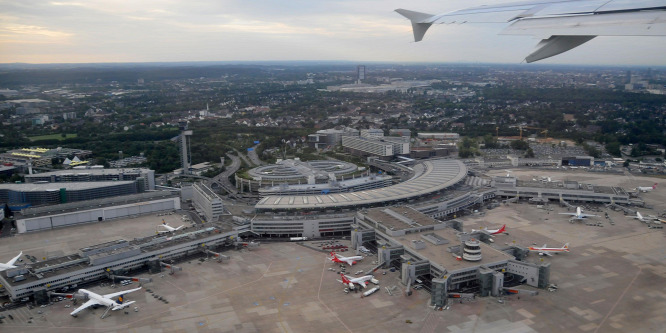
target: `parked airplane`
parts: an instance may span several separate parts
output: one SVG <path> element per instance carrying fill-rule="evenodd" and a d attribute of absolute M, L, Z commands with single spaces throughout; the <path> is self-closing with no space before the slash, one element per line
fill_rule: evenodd
<path fill-rule="evenodd" d="M 356 260 L 361 260 L 365 257 L 359 256 L 357 256 L 345 257 L 335 253 L 336 252 L 330 252 L 331 258 L 327 258 L 330 260 L 337 263 L 346 263 L 350 265 L 351 266 L 354 264 L 356 264 Z"/>
<path fill-rule="evenodd" d="M 176 231 L 181 229 L 185 226 L 183 225 L 182 225 L 176 228 L 169 226 L 163 219 L 163 223 L 161 225 L 157 225 L 163 227 L 168 230 L 162 231 L 158 231 L 158 233 L 164 233 Z"/>
<path fill-rule="evenodd" d="M 652 186 L 642 187 L 641 186 L 634 188 L 635 191 L 639 191 L 644 193 L 647 192 L 651 191 L 657 188 L 658 183 L 656 183 Z"/>
<path fill-rule="evenodd" d="M 579 0 L 538 0 L 491 5 L 469 8 L 438 15 L 429 14 L 402 9 L 396 9 L 397 12 L 411 21 L 415 42 L 421 41 L 432 24 L 495 23 L 511 23 L 499 34 L 512 35 L 532 35 L 543 39 L 538 44 L 536 50 L 524 59 L 529 63 L 560 54 L 583 44 L 598 36 L 666 36 L 666 13 L 664 0 L 646 0 L 638 1 L 616 0 L 597 1 Z"/>
<path fill-rule="evenodd" d="M 369 282 L 373 277 L 372 275 L 367 275 L 356 278 L 347 276 L 342 273 L 340 273 L 342 280 L 336 280 L 348 286 L 349 286 L 350 289 L 354 289 L 354 284 L 359 284 L 362 288 L 366 288 Z"/>
<path fill-rule="evenodd" d="M 123 303 L 123 297 L 124 295 L 141 289 L 141 287 L 133 289 L 127 290 L 105 295 L 100 295 L 85 289 L 80 289 L 76 292 L 88 298 L 86 302 L 69 314 L 75 317 L 78 313 L 87 308 L 96 305 L 102 305 L 107 307 L 114 311 L 123 309 L 134 303 L 134 301 Z M 118 297 L 117 301 L 112 300 L 113 297 Z M 68 298 L 72 298 L 73 296 L 68 296 Z"/>
<path fill-rule="evenodd" d="M 9 269 L 15 268 L 18 267 L 13 264 L 22 256 L 22 252 L 21 250 L 20 254 L 10 260 L 6 263 L 0 263 L 0 271 L 8 270 Z"/>
<path fill-rule="evenodd" d="M 492 229 L 482 228 L 479 230 L 472 229 L 472 232 L 481 231 L 485 231 L 492 235 L 499 234 L 506 232 L 506 225 L 503 225 L 501 228 L 497 229 Z"/>
<path fill-rule="evenodd" d="M 565 215 L 569 215 L 573 216 L 572 219 L 583 219 L 589 217 L 596 217 L 597 215 L 583 213 L 581 208 L 579 207 L 576 208 L 576 213 L 560 213 L 558 214 Z"/>
<path fill-rule="evenodd" d="M 552 256 L 552 253 L 569 252 L 569 243 L 565 243 L 563 247 L 559 248 L 548 248 L 546 244 L 543 245 L 543 247 L 536 247 L 532 246 L 528 248 L 530 251 L 534 251 L 538 252 L 540 256 L 546 255 L 547 256 Z"/>
<path fill-rule="evenodd" d="M 551 177 L 543 176 L 541 178 L 541 182 L 547 183 L 554 182 L 559 182 L 559 180 L 551 179 Z"/>
<path fill-rule="evenodd" d="M 648 218 L 643 217 L 641 213 L 637 211 L 636 214 L 636 216 L 632 216 L 632 218 L 637 219 L 642 222 L 649 223 L 654 219 Z"/>

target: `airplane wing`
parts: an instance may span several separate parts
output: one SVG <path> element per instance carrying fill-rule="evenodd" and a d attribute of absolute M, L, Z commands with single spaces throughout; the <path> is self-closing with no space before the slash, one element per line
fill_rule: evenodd
<path fill-rule="evenodd" d="M 14 263 L 22 256 L 22 252 L 21 250 L 20 254 L 13 258 L 5 264 L 10 265 L 14 265 Z"/>
<path fill-rule="evenodd" d="M 577 214 L 575 213 L 558 213 L 561 215 L 566 215 L 577 216 Z"/>
<path fill-rule="evenodd" d="M 74 310 L 74 311 L 69 314 L 71 315 L 75 315 L 87 308 L 92 306 L 95 305 L 104 305 L 94 299 L 90 299 L 79 307 Z"/>
<path fill-rule="evenodd" d="M 411 20 L 415 41 L 420 41 L 432 24 L 495 23 L 511 23 L 499 34 L 508 35 L 531 35 L 542 39 L 536 50 L 525 58 L 528 63 L 547 58 L 567 51 L 583 44 L 597 36 L 666 36 L 666 3 L 662 0 L 544 0 L 508 3 L 498 5 L 475 7 L 438 15 L 434 15 L 401 9 L 395 11 Z"/>
<path fill-rule="evenodd" d="M 344 261 L 351 266 L 353 266 L 353 260 L 349 259 L 345 259 Z"/>
<path fill-rule="evenodd" d="M 105 298 L 113 298 L 118 296 L 123 295 L 142 289 L 141 287 L 137 288 L 128 290 L 120 291 L 115 293 L 104 295 L 102 296 Z"/>
<path fill-rule="evenodd" d="M 582 215 L 581 213 L 581 217 L 596 217 L 599 215 L 587 214 L 583 213 Z"/>
<path fill-rule="evenodd" d="M 541 254 L 547 256 L 551 257 L 552 255 L 552 254 L 546 251 L 542 252 L 541 253 Z"/>
<path fill-rule="evenodd" d="M 0 270 L 7 270 L 15 267 L 14 265 L 10 265 L 2 263 L 0 263 Z"/>

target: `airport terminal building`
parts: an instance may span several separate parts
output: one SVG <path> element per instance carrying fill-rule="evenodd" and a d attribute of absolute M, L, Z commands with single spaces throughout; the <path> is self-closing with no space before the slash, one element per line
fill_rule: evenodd
<path fill-rule="evenodd" d="M 544 203 L 550 201 L 585 202 L 600 203 L 606 204 L 613 203 L 629 205 L 644 205 L 640 199 L 631 198 L 629 193 L 621 187 L 602 186 L 589 184 L 580 183 L 576 181 L 553 181 L 549 182 L 541 181 L 523 181 L 513 177 L 495 177 L 492 182 L 492 186 L 497 190 L 496 195 L 502 197 L 518 197 L 521 199 L 528 199 L 533 202 L 540 203 Z"/>
<path fill-rule="evenodd" d="M 509 247 L 502 249 L 497 249 L 479 240 L 488 238 L 489 234 L 481 233 L 470 234 L 462 232 L 462 223 L 456 220 L 441 222 L 408 207 L 398 206 L 396 207 L 365 209 L 357 212 L 355 228 L 352 232 L 352 247 L 357 249 L 360 245 L 377 248 L 380 266 L 385 268 L 394 267 L 400 270 L 402 283 L 406 286 L 405 294 L 411 294 L 411 287 L 417 284 L 424 286 L 431 292 L 431 305 L 439 307 L 444 306 L 451 293 L 464 293 L 477 292 L 482 296 L 499 296 L 505 292 L 505 278 L 524 280 L 526 284 L 538 288 L 544 288 L 549 284 L 550 272 L 549 264 L 537 264 L 516 260 L 515 253 L 522 257 L 527 252 L 523 249 Z"/>
<path fill-rule="evenodd" d="M 190 227 L 165 235 L 157 235 L 129 240 L 121 239 L 80 249 L 78 252 L 33 263 L 25 263 L 16 268 L 0 272 L 0 283 L 4 288 L 5 293 L 14 301 L 33 296 L 37 302 L 43 301 L 48 302 L 47 291 L 55 291 L 65 287 L 75 289 L 78 285 L 108 278 L 112 275 L 127 275 L 130 271 L 143 267 L 148 266 L 151 271 L 160 271 L 166 260 L 204 252 L 220 246 L 231 246 L 238 235 L 237 231 L 217 227 L 199 228 Z"/>

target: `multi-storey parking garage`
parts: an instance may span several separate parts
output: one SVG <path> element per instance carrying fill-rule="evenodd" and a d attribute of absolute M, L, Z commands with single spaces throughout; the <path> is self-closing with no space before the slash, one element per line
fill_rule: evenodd
<path fill-rule="evenodd" d="M 417 198 L 439 192 L 463 182 L 467 174 L 467 168 L 461 161 L 446 159 L 433 159 L 420 162 L 413 167 L 415 175 L 411 179 L 393 186 L 378 189 L 356 192 L 321 195 L 291 196 L 268 196 L 259 201 L 255 206 L 256 211 L 320 210 L 325 209 L 340 209 L 379 205 L 389 205 L 394 203 Z"/>
<path fill-rule="evenodd" d="M 319 160 L 303 162 L 297 159 L 279 160 L 276 164 L 259 167 L 249 170 L 248 175 L 253 179 L 247 179 L 235 175 L 236 183 L 237 187 L 243 191 L 256 192 L 259 188 L 268 187 L 284 184 L 324 184 L 332 181 L 350 179 L 352 174 L 357 172 L 358 168 L 355 164 L 336 160 Z"/>

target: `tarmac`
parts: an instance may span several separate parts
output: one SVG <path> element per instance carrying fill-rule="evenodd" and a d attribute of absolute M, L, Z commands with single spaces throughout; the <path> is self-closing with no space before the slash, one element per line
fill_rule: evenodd
<path fill-rule="evenodd" d="M 224 252 L 232 258 L 226 262 L 192 260 L 175 264 L 184 270 L 171 275 L 166 272 L 151 275 L 153 282 L 143 284 L 144 289 L 125 296 L 127 300 L 135 300 L 138 310 L 116 311 L 104 319 L 99 319 L 104 309 L 82 311 L 76 319 L 68 315 L 75 307 L 65 308 L 66 302 L 58 302 L 44 308 L 19 308 L 0 313 L 14 315 L 14 320 L 5 319 L 0 329 L 24 332 L 128 332 L 404 332 L 663 332 L 666 325 L 666 248 L 664 229 L 648 229 L 646 224 L 599 205 L 587 213 L 601 215 L 590 219 L 601 226 L 588 226 L 583 222 L 569 223 L 568 216 L 558 214 L 568 210 L 553 202 L 542 209 L 524 202 L 481 211 L 485 214 L 461 217 L 465 230 L 485 226 L 494 228 L 506 223 L 508 235 L 495 235 L 494 248 L 509 244 L 559 247 L 568 242 L 572 252 L 546 257 L 530 254 L 528 261 L 547 261 L 551 263 L 551 282 L 559 286 L 556 292 L 541 291 L 538 296 L 515 295 L 505 297 L 502 304 L 494 297 L 478 298 L 460 303 L 456 299 L 448 310 L 436 311 L 429 307 L 430 294 L 418 289 L 410 296 L 404 296 L 397 272 L 376 271 L 381 290 L 361 299 L 361 292 L 345 294 L 334 270 L 340 267 L 326 259 L 328 255 L 292 242 L 262 244 L 257 249 Z M 73 252 L 84 246 L 122 238 L 128 239 L 153 233 L 162 218 L 154 215 L 78 226 L 1 239 L 0 261 L 13 257 L 21 250 L 38 258 L 42 255 Z M 577 180 L 604 185 L 619 185 L 627 189 L 659 183 L 659 179 L 567 171 L 560 173 L 548 169 L 547 176 L 561 180 Z M 638 210 L 644 215 L 657 215 L 666 209 L 666 189 L 659 187 L 654 191 L 640 195 L 652 208 Z M 374 267 L 371 255 L 347 270 L 348 274 Z M 538 170 L 514 170 L 514 175 L 526 178 L 547 173 Z M 88 289 L 100 293 L 116 292 L 122 287 L 112 288 L 108 284 Z M 178 214 L 164 216 L 171 226 L 183 224 Z M 145 289 L 149 289 L 170 303 L 159 301 Z M 391 297 L 383 288 L 397 286 Z M 607 211 L 611 220 L 603 216 Z M 354 252 L 343 252 L 347 257 Z"/>

